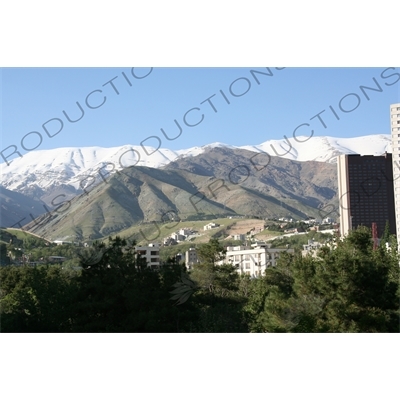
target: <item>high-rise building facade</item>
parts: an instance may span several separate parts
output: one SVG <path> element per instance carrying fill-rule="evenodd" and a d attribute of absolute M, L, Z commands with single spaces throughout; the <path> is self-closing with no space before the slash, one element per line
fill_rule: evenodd
<path fill-rule="evenodd" d="M 392 142 L 392 152 L 393 168 L 394 188 L 395 208 L 396 230 L 398 243 L 400 249 L 400 103 L 390 105 L 390 122 Z"/>
<path fill-rule="evenodd" d="M 373 223 L 377 223 L 377 233 L 379 238 L 383 235 L 385 228 L 386 222 L 389 222 L 390 232 L 396 234 L 393 181 L 392 154 L 385 153 L 381 156 L 342 155 L 338 157 L 338 190 L 339 198 L 340 230 L 341 236 L 347 235 L 350 230 L 362 225 L 371 228 Z"/>

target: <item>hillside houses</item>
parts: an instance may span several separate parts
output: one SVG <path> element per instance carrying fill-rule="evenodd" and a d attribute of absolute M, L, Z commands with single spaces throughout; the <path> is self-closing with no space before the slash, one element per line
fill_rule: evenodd
<path fill-rule="evenodd" d="M 261 232 L 265 229 L 265 227 L 264 223 L 257 225 L 251 228 L 249 232 L 250 235 L 253 236 Z"/>
<path fill-rule="evenodd" d="M 284 233 L 288 234 L 292 234 L 303 233 L 305 232 L 305 229 L 301 227 L 298 227 L 294 228 L 286 229 L 285 228 Z"/>
<path fill-rule="evenodd" d="M 204 231 L 216 228 L 220 226 L 219 224 L 212 222 L 208 224 L 203 226 Z"/>
<path fill-rule="evenodd" d="M 187 240 L 192 236 L 197 234 L 197 231 L 193 230 L 189 228 L 182 228 L 177 231 L 171 234 L 166 238 L 164 239 L 163 244 L 165 246 L 175 245 L 179 243 Z"/>
<path fill-rule="evenodd" d="M 232 238 L 233 240 L 242 241 L 246 240 L 246 235 L 244 234 L 236 234 L 232 235 Z"/>

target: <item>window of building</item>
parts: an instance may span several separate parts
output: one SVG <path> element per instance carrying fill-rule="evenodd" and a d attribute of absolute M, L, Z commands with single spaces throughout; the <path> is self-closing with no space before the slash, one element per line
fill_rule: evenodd
<path fill-rule="evenodd" d="M 250 269 L 250 263 L 245 263 L 245 267 L 246 269 Z"/>

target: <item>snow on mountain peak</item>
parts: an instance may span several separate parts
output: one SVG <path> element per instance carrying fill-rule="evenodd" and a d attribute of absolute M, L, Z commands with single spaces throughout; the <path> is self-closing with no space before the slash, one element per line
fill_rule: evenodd
<path fill-rule="evenodd" d="M 108 148 L 95 146 L 82 148 L 72 147 L 33 151 L 13 160 L 8 166 L 6 163 L 0 164 L 2 175 L 0 184 L 10 190 L 18 191 L 23 193 L 31 187 L 39 187 L 43 189 L 63 184 L 72 186 L 76 189 L 82 189 L 82 181 L 92 176 L 99 181 L 113 172 L 131 166 L 144 166 L 157 168 L 168 164 L 178 158 L 196 156 L 211 148 L 219 148 L 244 149 L 256 152 L 265 152 L 272 156 L 278 156 L 292 160 L 305 161 L 336 162 L 336 156 L 342 154 L 378 155 L 391 151 L 391 139 L 390 135 L 379 134 L 352 138 L 318 137 L 309 138 L 304 136 L 286 138 L 278 140 L 270 140 L 258 145 L 234 146 L 216 142 L 204 146 L 175 151 L 170 149 L 131 145 Z"/>

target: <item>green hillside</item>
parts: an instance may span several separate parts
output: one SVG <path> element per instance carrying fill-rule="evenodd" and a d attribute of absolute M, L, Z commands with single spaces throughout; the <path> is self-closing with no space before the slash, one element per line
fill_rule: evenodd
<path fill-rule="evenodd" d="M 121 237 L 128 238 L 135 241 L 139 244 L 151 242 L 158 242 L 169 236 L 169 235 L 182 228 L 187 228 L 198 231 L 201 236 L 192 239 L 192 243 L 207 243 L 212 236 L 223 240 L 226 236 L 225 231 L 235 224 L 237 220 L 226 218 L 217 218 L 217 219 L 198 221 L 186 221 L 162 223 L 156 222 L 145 224 L 137 225 L 122 231 L 118 233 Z M 219 227 L 206 231 L 205 232 L 203 226 L 211 222 L 221 225 Z"/>
<path fill-rule="evenodd" d="M 24 230 L 11 228 L 4 229 L 0 229 L 0 243 L 4 243 L 9 244 L 11 240 L 15 244 L 22 244 L 24 240 L 34 243 L 38 246 L 45 246 L 49 243 L 46 239 L 36 236 L 36 235 Z"/>

